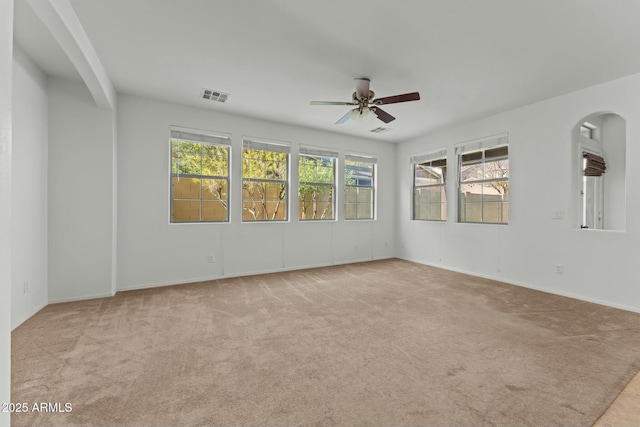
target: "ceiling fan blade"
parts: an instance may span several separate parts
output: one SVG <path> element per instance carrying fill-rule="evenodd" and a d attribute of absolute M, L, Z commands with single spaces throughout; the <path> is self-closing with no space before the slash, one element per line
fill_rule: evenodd
<path fill-rule="evenodd" d="M 414 92 L 398 95 L 392 96 L 375 99 L 373 102 L 376 105 L 383 105 L 403 102 L 420 100 L 419 92 Z"/>
<path fill-rule="evenodd" d="M 343 124 L 349 120 L 358 110 L 357 108 L 352 110 L 351 110 L 348 112 L 338 120 L 335 124 Z"/>
<path fill-rule="evenodd" d="M 381 109 L 377 107 L 374 108 L 372 108 L 372 110 L 377 117 L 379 119 L 385 123 L 388 123 L 396 119 L 394 117 L 388 113 Z"/>
<path fill-rule="evenodd" d="M 354 105 L 358 105 L 353 102 L 340 102 L 320 101 L 312 101 L 311 100 L 310 105 L 340 105 L 342 106 L 347 105 L 349 106 Z"/>
<path fill-rule="evenodd" d="M 356 94 L 359 100 L 360 99 L 369 99 L 370 89 L 369 90 L 370 83 L 370 79 L 366 78 L 356 78 Z"/>

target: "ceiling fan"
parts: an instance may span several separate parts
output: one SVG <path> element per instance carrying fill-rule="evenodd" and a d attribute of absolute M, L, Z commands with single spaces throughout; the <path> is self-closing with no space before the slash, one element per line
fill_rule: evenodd
<path fill-rule="evenodd" d="M 337 121 L 336 124 L 342 124 L 353 118 L 359 118 L 370 115 L 372 113 L 379 119 L 386 124 L 396 119 L 393 116 L 381 109 L 378 105 L 383 105 L 420 100 L 420 96 L 418 92 L 409 93 L 379 98 L 375 98 L 375 93 L 369 89 L 370 79 L 366 78 L 356 78 L 356 91 L 353 93 L 351 102 L 312 101 L 310 105 L 335 105 L 356 106 Z"/>

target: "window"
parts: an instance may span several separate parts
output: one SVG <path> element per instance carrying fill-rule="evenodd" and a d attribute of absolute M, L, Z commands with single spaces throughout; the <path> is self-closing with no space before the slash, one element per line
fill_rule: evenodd
<path fill-rule="evenodd" d="M 603 229 L 604 205 L 604 194 L 603 175 L 606 168 L 604 158 L 603 147 L 597 136 L 600 134 L 598 126 L 585 121 L 579 125 L 579 132 L 580 136 L 577 146 L 579 158 L 580 192 L 580 206 L 579 210 L 581 215 L 580 224 L 580 229 Z M 601 117 L 593 117 L 595 122 L 601 124 L 603 121 Z"/>
<path fill-rule="evenodd" d="M 374 219 L 374 187 L 376 158 L 351 154 L 345 155 L 345 197 L 344 203 L 345 209 L 345 219 Z"/>
<path fill-rule="evenodd" d="M 595 139 L 595 132 L 597 128 L 593 125 L 587 122 L 584 122 L 580 127 L 580 134 L 584 137 L 588 138 L 589 139 Z"/>
<path fill-rule="evenodd" d="M 581 228 L 586 229 L 603 229 L 603 224 L 604 197 L 603 178 L 606 169 L 606 165 L 601 152 L 595 153 L 596 152 L 583 151 L 582 158 L 582 162 L 583 184 L 581 193 L 582 197 L 582 221 Z"/>
<path fill-rule="evenodd" d="M 288 169 L 290 148 L 288 144 L 284 143 L 268 142 L 245 138 L 243 142 L 242 165 L 243 187 L 242 211 L 243 209 L 242 221 L 286 221 L 288 217 Z"/>
<path fill-rule="evenodd" d="M 229 198 L 228 194 L 229 182 L 229 171 L 230 137 L 210 134 L 201 134 L 172 127 L 170 134 L 171 159 L 170 217 L 171 223 L 186 222 L 224 222 L 229 220 L 228 212 Z"/>
<path fill-rule="evenodd" d="M 472 143 L 459 148 L 459 221 L 466 222 L 508 224 L 509 176 L 508 145 L 501 145 L 507 143 L 507 137 L 485 140 L 479 143 Z"/>
<path fill-rule="evenodd" d="M 447 215 L 446 188 L 446 149 L 441 151 L 432 153 L 425 155 L 413 156 L 411 160 L 413 167 L 413 220 L 423 220 L 446 221 Z"/>
<path fill-rule="evenodd" d="M 299 220 L 331 220 L 335 219 L 335 178 L 336 160 L 339 153 L 328 150 L 305 147 L 300 147 L 299 166 Z"/>

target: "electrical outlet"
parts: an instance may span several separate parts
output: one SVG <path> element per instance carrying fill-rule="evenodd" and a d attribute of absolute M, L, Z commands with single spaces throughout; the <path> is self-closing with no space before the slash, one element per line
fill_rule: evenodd
<path fill-rule="evenodd" d="M 208 263 L 215 263 L 215 258 L 213 254 L 209 254 L 207 259 L 208 261 Z"/>
<path fill-rule="evenodd" d="M 558 274 L 563 274 L 564 270 L 564 268 L 562 264 L 556 264 L 555 267 L 555 273 Z"/>
<path fill-rule="evenodd" d="M 23 293 L 25 294 L 29 293 L 28 292 L 29 285 L 28 282 L 24 282 L 23 285 Z"/>
<path fill-rule="evenodd" d="M 562 210 L 553 210 L 552 213 L 552 219 L 564 219 L 564 211 Z"/>
<path fill-rule="evenodd" d="M 358 251 L 358 246 L 356 243 L 354 246 L 354 251 Z"/>

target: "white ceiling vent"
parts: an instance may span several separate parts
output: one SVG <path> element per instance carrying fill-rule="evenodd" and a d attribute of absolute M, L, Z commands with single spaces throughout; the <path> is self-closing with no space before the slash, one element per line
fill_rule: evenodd
<path fill-rule="evenodd" d="M 224 103 L 228 98 L 230 95 L 226 93 L 219 91 L 204 88 L 202 94 L 202 98 L 205 99 Z"/>
<path fill-rule="evenodd" d="M 391 130 L 390 128 L 381 127 L 377 127 L 377 128 L 371 130 L 370 132 L 375 133 L 383 133 L 387 132 Z"/>

